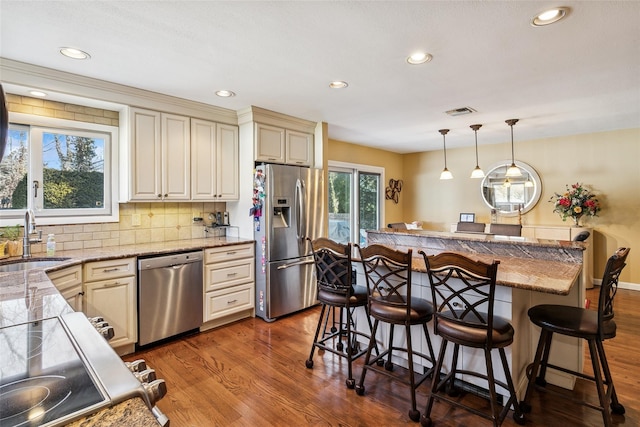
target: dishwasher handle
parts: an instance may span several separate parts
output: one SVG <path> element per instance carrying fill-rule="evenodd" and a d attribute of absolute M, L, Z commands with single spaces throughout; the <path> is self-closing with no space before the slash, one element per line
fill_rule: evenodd
<path fill-rule="evenodd" d="M 197 252 L 181 253 L 142 258 L 138 258 L 138 270 L 141 271 L 159 268 L 179 266 L 198 262 L 202 262 L 203 258 L 202 250 Z"/>

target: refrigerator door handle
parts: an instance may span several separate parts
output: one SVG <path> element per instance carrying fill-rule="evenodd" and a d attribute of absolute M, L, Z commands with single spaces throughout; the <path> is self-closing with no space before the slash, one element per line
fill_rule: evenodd
<path fill-rule="evenodd" d="M 304 241 L 304 231 L 306 226 L 306 222 L 305 203 L 303 196 L 304 192 L 304 183 L 299 179 L 296 180 L 295 198 L 294 202 L 296 207 L 296 216 L 297 230 L 296 230 L 298 241 Z M 303 225 L 303 221 L 305 222 Z"/>
<path fill-rule="evenodd" d="M 279 265 L 277 268 L 279 270 L 285 269 L 296 266 L 303 265 L 314 264 L 314 260 L 312 259 L 302 261 L 298 261 L 286 264 Z"/>

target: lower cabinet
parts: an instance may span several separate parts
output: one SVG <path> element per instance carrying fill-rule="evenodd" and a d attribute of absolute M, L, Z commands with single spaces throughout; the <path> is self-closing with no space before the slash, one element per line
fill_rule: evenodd
<path fill-rule="evenodd" d="M 203 310 L 204 324 L 201 330 L 205 330 L 247 317 L 255 316 L 254 298 L 255 286 L 255 268 L 254 243 L 211 248 L 205 250 L 204 261 L 204 299 Z"/>
<path fill-rule="evenodd" d="M 114 328 L 115 335 L 110 342 L 112 347 L 117 348 L 117 353 L 124 354 L 133 351 L 137 340 L 136 268 L 136 258 L 124 258 L 88 263 L 84 265 L 84 282 L 86 302 L 85 313 L 90 317 L 101 316 Z"/>
<path fill-rule="evenodd" d="M 60 293 L 66 300 L 69 305 L 77 312 L 84 312 L 83 295 L 84 297 L 82 278 L 82 266 L 80 265 L 70 267 L 59 270 L 48 272 L 47 275 Z"/>

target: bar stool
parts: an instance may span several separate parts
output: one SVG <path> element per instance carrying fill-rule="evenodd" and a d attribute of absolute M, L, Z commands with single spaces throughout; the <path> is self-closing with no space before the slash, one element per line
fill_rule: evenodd
<path fill-rule="evenodd" d="M 434 425 L 430 417 L 434 401 L 442 401 L 464 409 L 493 421 L 493 426 L 498 426 L 502 423 L 510 408 L 514 407 L 514 420 L 519 424 L 524 424 L 524 418 L 520 411 L 506 355 L 504 349 L 513 342 L 514 330 L 511 324 L 505 319 L 494 315 L 494 300 L 499 260 L 489 264 L 476 261 L 459 254 L 446 252 L 433 256 L 426 256 L 425 252 L 419 251 L 424 258 L 431 287 L 433 301 L 435 308 L 434 331 L 442 340 L 433 378 L 431 391 L 421 423 L 425 427 Z M 455 378 L 458 373 L 487 381 L 491 413 L 486 413 L 465 404 L 463 399 L 452 399 L 459 393 L 455 387 Z M 486 373 L 461 369 L 457 367 L 460 346 L 483 349 L 486 366 Z M 494 349 L 498 350 L 506 382 L 495 379 L 491 354 Z M 447 345 L 450 341 L 454 345 L 450 373 L 441 376 Z M 496 385 L 507 391 L 510 396 L 501 408 L 496 391 Z"/>
<path fill-rule="evenodd" d="M 379 244 L 374 244 L 363 248 L 357 246 L 367 280 L 369 313 L 374 320 L 373 327 L 360 379 L 355 388 L 358 395 L 364 395 L 365 391 L 364 382 L 367 371 L 371 370 L 410 386 L 411 396 L 411 409 L 408 413 L 410 420 L 419 421 L 420 413 L 417 409 L 415 389 L 431 375 L 435 358 L 427 326 L 433 315 L 433 305 L 427 300 L 412 296 L 411 276 L 412 264 L 412 249 L 404 253 Z M 376 344 L 376 335 L 380 322 L 389 324 L 389 339 L 387 348 L 372 359 L 371 354 Z M 428 355 L 414 350 L 410 327 L 413 325 L 421 325 L 428 348 Z M 407 355 L 408 375 L 393 372 L 394 368 L 393 359 L 395 352 L 402 352 Z M 406 338 L 406 347 L 394 346 L 394 329 L 396 325 L 404 327 Z M 414 370 L 414 356 L 420 357 L 432 366 L 422 374 L 417 376 Z"/>
<path fill-rule="evenodd" d="M 582 405 L 601 411 L 605 426 L 612 426 L 611 411 L 615 414 L 625 414 L 625 408 L 618 401 L 602 341 L 616 337 L 616 324 L 614 320 L 613 301 L 617 291 L 619 276 L 625 265 L 630 248 L 619 248 L 607 261 L 601 285 L 597 310 L 590 310 L 579 307 L 556 305 L 538 305 L 528 310 L 530 321 L 541 328 L 541 332 L 524 400 L 520 405 L 524 412 L 531 412 L 530 400 L 534 387 L 571 400 Z M 593 368 L 593 376 L 563 368 L 549 363 L 549 356 L 552 339 L 554 333 L 583 339 L 587 341 Z M 599 400 L 599 406 L 572 397 L 547 388 L 545 379 L 547 368 L 551 368 L 595 382 Z"/>
<path fill-rule="evenodd" d="M 317 298 L 321 305 L 321 310 L 310 354 L 306 364 L 309 369 L 313 368 L 313 358 L 316 348 L 330 352 L 346 359 L 348 368 L 347 387 L 353 389 L 356 381 L 353 377 L 352 362 L 366 353 L 366 348 L 358 349 L 357 335 L 363 336 L 367 342 L 370 336 L 355 329 L 354 309 L 358 307 L 366 307 L 367 299 L 367 288 L 363 286 L 353 286 L 353 270 L 351 257 L 352 249 L 351 244 L 343 245 L 326 238 L 320 238 L 310 241 L 314 258 L 317 283 Z M 336 309 L 340 312 L 337 322 L 335 316 Z M 371 320 L 366 316 L 369 326 L 371 332 Z M 341 340 L 346 337 L 346 347 Z M 332 316 L 331 327 L 329 328 L 329 320 Z"/>

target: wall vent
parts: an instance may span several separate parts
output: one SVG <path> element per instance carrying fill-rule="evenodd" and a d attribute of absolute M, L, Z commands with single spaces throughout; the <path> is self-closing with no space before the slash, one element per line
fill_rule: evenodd
<path fill-rule="evenodd" d="M 458 108 L 447 111 L 445 113 L 451 116 L 456 116 L 470 114 L 475 112 L 477 111 L 469 107 L 461 107 L 463 108 Z"/>

